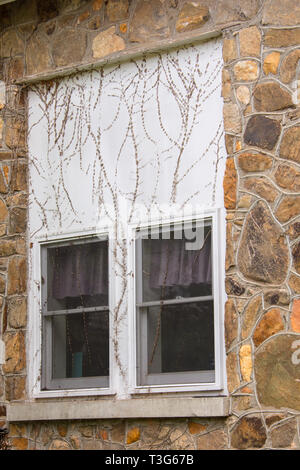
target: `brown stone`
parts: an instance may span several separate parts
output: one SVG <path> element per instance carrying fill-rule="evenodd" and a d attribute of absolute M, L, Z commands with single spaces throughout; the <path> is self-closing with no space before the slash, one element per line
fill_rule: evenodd
<path fill-rule="evenodd" d="M 236 339 L 238 334 L 238 315 L 236 309 L 235 304 L 233 299 L 228 299 L 225 305 L 225 337 L 226 349 L 228 350 Z"/>
<path fill-rule="evenodd" d="M 23 451 L 28 449 L 28 439 L 26 438 L 12 438 L 11 441 L 12 449 L 15 450 L 19 450 Z"/>
<path fill-rule="evenodd" d="M 68 427 L 67 424 L 63 423 L 59 423 L 57 427 L 58 432 L 61 437 L 66 437 L 68 431 Z"/>
<path fill-rule="evenodd" d="M 256 347 L 257 347 L 266 340 L 266 339 L 284 329 L 284 324 L 281 317 L 280 310 L 275 308 L 269 311 L 264 315 L 254 331 L 253 340 Z"/>
<path fill-rule="evenodd" d="M 90 17 L 90 12 L 88 11 L 87 11 L 83 12 L 83 13 L 79 15 L 77 22 L 77 24 L 80 24 L 85 21 Z"/>
<path fill-rule="evenodd" d="M 282 165 L 279 165 L 276 171 L 274 176 L 277 184 L 281 187 L 285 189 L 287 189 L 291 191 L 300 192 L 300 171 L 290 165 L 280 164 Z"/>
<path fill-rule="evenodd" d="M 283 83 L 290 83 L 294 78 L 295 80 L 298 63 L 300 59 L 300 48 L 295 50 L 294 50 L 287 55 L 283 60 L 280 69 L 280 78 Z"/>
<path fill-rule="evenodd" d="M 27 164 L 19 162 L 15 165 L 13 165 L 12 172 L 11 185 L 11 189 L 14 191 L 19 191 L 26 190 L 27 188 Z"/>
<path fill-rule="evenodd" d="M 92 6 L 92 7 L 94 11 L 98 11 L 102 8 L 103 2 L 103 0 L 94 0 Z"/>
<path fill-rule="evenodd" d="M 236 205 L 236 197 L 237 179 L 237 175 L 233 156 L 226 159 L 226 168 L 224 177 L 223 181 L 224 197 L 224 204 L 226 209 L 235 209 Z"/>
<path fill-rule="evenodd" d="M 214 13 L 213 17 L 215 24 L 222 24 L 229 23 L 237 21 L 246 21 L 251 19 L 257 14 L 260 7 L 260 0 L 244 0 L 237 5 L 237 0 L 222 0 L 222 2 L 218 1 L 216 3 L 216 9 Z"/>
<path fill-rule="evenodd" d="M 217 429 L 219 430 L 212 431 L 197 438 L 197 449 L 200 450 L 217 450 L 226 449 L 228 446 L 228 439 L 226 433 L 221 429 Z"/>
<path fill-rule="evenodd" d="M 223 69 L 222 74 L 222 97 L 225 99 L 229 99 L 231 96 L 232 89 L 231 84 L 231 79 L 229 71 L 225 69 Z"/>
<path fill-rule="evenodd" d="M 1 54 L 3 58 L 10 57 L 12 57 L 16 55 L 20 55 L 24 54 L 24 44 L 22 40 L 17 33 L 16 29 L 11 29 L 2 34 L 2 45 Z"/>
<path fill-rule="evenodd" d="M 289 286 L 296 294 L 300 294 L 300 277 L 293 274 L 292 273 L 288 281 Z"/>
<path fill-rule="evenodd" d="M 8 282 L 7 291 L 8 295 L 15 294 L 20 294 L 26 291 L 27 276 L 26 267 L 26 259 L 23 257 L 13 257 L 9 260 L 8 273 Z"/>
<path fill-rule="evenodd" d="M 125 20 L 128 18 L 128 10 L 129 4 L 128 0 L 108 0 L 108 2 L 106 6 L 106 14 L 110 22 L 115 22 Z"/>
<path fill-rule="evenodd" d="M 252 60 L 243 60 L 236 63 L 233 68 L 235 77 L 237 81 L 253 81 L 258 79 L 259 73 L 259 66 L 257 62 Z"/>
<path fill-rule="evenodd" d="M 9 231 L 10 234 L 18 233 L 22 233 L 26 231 L 27 210 L 22 208 L 14 207 L 16 208 L 12 208 L 10 212 Z"/>
<path fill-rule="evenodd" d="M 266 425 L 270 427 L 275 423 L 279 421 L 280 421 L 285 418 L 285 415 L 283 414 L 273 414 L 265 417 Z"/>
<path fill-rule="evenodd" d="M 252 397 L 248 396 L 234 396 L 236 397 L 232 397 L 232 411 L 236 413 L 236 412 L 240 413 L 241 411 L 245 411 L 252 407 Z"/>
<path fill-rule="evenodd" d="M 240 368 L 243 381 L 250 382 L 252 373 L 252 352 L 251 345 L 249 344 L 245 344 L 241 346 L 239 353 Z"/>
<path fill-rule="evenodd" d="M 130 24 L 129 33 L 129 41 L 134 42 L 143 43 L 150 40 L 158 40 L 166 38 L 170 36 L 169 20 L 164 1 L 162 0 L 139 0 L 135 10 Z"/>
<path fill-rule="evenodd" d="M 274 202 L 279 195 L 278 191 L 274 188 L 273 184 L 269 182 L 267 178 L 263 177 L 248 177 L 243 180 L 245 189 L 260 196 L 262 198 L 269 202 Z"/>
<path fill-rule="evenodd" d="M 67 12 L 76 10 L 86 5 L 89 0 L 57 0 L 59 9 L 59 11 L 61 14 Z M 96 0 L 93 2 L 96 3 Z"/>
<path fill-rule="evenodd" d="M 223 59 L 225 63 L 228 63 L 236 59 L 238 55 L 237 50 L 236 40 L 235 38 L 231 38 L 229 39 L 225 38 L 223 41 Z"/>
<path fill-rule="evenodd" d="M 73 435 L 71 436 L 70 437 L 70 441 L 74 449 L 78 450 L 79 448 L 80 450 L 80 440 L 77 436 Z"/>
<path fill-rule="evenodd" d="M 6 334 L 4 338 L 5 344 L 5 350 L 6 354 L 5 363 L 3 366 L 4 373 L 14 373 L 19 372 L 24 369 L 26 362 L 25 343 L 25 339 L 23 331 L 18 331 L 20 332 Z"/>
<path fill-rule="evenodd" d="M 252 203 L 252 196 L 247 194 L 244 194 L 240 196 L 237 207 L 240 209 L 249 209 Z"/>
<path fill-rule="evenodd" d="M 261 34 L 259 30 L 256 26 L 251 26 L 251 27 L 243 29 L 239 32 L 240 49 L 240 53 L 242 57 L 247 56 L 251 56 L 260 57 L 261 43 Z"/>
<path fill-rule="evenodd" d="M 294 342 L 300 339 L 300 335 L 290 334 L 281 334 L 270 338 L 257 351 L 255 357 L 255 374 L 257 385 L 257 394 L 259 401 L 262 406 L 270 406 L 276 409 L 285 408 L 300 410 L 300 398 L 299 365 L 293 359 L 293 355 L 295 351 Z"/>
<path fill-rule="evenodd" d="M 275 290 L 269 290 L 264 293 L 264 300 L 266 304 L 271 305 L 289 305 L 290 301 L 290 296 L 288 291 L 283 289 L 277 289 Z"/>
<path fill-rule="evenodd" d="M 72 448 L 70 444 L 66 441 L 61 439 L 57 439 L 53 440 L 49 448 L 49 450 L 61 450 L 59 451 L 66 450 L 71 450 Z"/>
<path fill-rule="evenodd" d="M 239 281 L 233 278 L 228 276 L 226 279 L 225 283 L 226 293 L 229 295 L 233 295 L 238 296 L 242 295 L 245 291 L 245 288 L 241 285 Z"/>
<path fill-rule="evenodd" d="M 248 215 L 246 219 L 238 253 L 238 262 L 241 271 L 244 276 L 249 279 L 275 285 L 280 284 L 285 280 L 289 265 L 289 254 L 286 239 L 280 227 L 274 220 L 266 204 L 259 200 Z"/>
<path fill-rule="evenodd" d="M 280 152 L 280 157 L 300 163 L 300 126 L 294 126 L 287 129 L 284 134 L 281 142 L 280 149 L 279 154 Z"/>
<path fill-rule="evenodd" d="M 194 1 L 192 2 L 186 2 L 183 6 L 179 13 L 179 15 L 176 24 L 176 32 L 184 32 L 193 30 L 198 28 L 208 21 L 210 15 L 208 7 L 204 6 L 200 3 Z"/>
<path fill-rule="evenodd" d="M 100 28 L 101 24 L 101 17 L 99 16 L 94 16 L 88 23 L 88 28 L 91 30 L 96 30 Z"/>
<path fill-rule="evenodd" d="M 52 62 L 50 57 L 49 46 L 49 42 L 42 36 L 36 33 L 28 40 L 26 47 L 26 58 L 27 70 L 26 68 L 27 75 L 34 75 L 45 71 L 51 69 Z"/>
<path fill-rule="evenodd" d="M 294 26 L 300 23 L 300 5 L 298 0 L 284 0 L 284 2 L 281 0 L 266 0 L 264 4 L 262 22 L 266 25 L 270 24 L 274 25 L 283 26 Z"/>
<path fill-rule="evenodd" d="M 244 340 L 249 337 L 259 316 L 261 309 L 262 304 L 262 300 L 261 295 L 259 295 L 252 298 L 247 305 L 244 311 L 242 319 L 242 340 Z"/>
<path fill-rule="evenodd" d="M 245 152 L 245 153 L 239 155 L 238 160 L 239 167 L 246 172 L 262 172 L 272 167 L 273 160 L 270 156 L 263 154 L 258 154 Z"/>
<path fill-rule="evenodd" d="M 202 433 L 207 429 L 207 425 L 204 425 L 200 423 L 192 421 L 191 420 L 188 424 L 189 433 L 193 435 Z"/>
<path fill-rule="evenodd" d="M 293 302 L 292 312 L 291 319 L 291 326 L 293 331 L 297 333 L 300 333 L 300 299 L 295 299 Z"/>
<path fill-rule="evenodd" d="M 235 256 L 234 245 L 232 235 L 232 223 L 227 223 L 226 232 L 226 252 L 225 267 L 226 271 L 228 270 L 235 265 Z"/>
<path fill-rule="evenodd" d="M 296 420 L 294 419 L 277 426 L 271 432 L 272 448 L 288 448 L 292 446 L 297 431 Z"/>
<path fill-rule="evenodd" d="M 267 438 L 266 431 L 264 427 L 263 423 L 260 417 L 254 416 L 245 416 L 247 417 L 242 417 L 234 428 L 231 434 L 231 443 L 233 448 L 240 449 L 259 448 L 263 447 L 265 443 Z"/>
<path fill-rule="evenodd" d="M 94 435 L 94 426 L 90 425 L 83 425 L 79 426 L 79 431 L 83 437 L 92 438 Z"/>
<path fill-rule="evenodd" d="M 37 5 L 37 10 L 39 18 L 40 21 L 43 22 L 47 21 L 56 17 L 59 13 L 57 4 L 57 0 L 43 0 L 42 2 L 38 2 Z"/>
<path fill-rule="evenodd" d="M 238 370 L 238 363 L 237 356 L 235 352 L 232 352 L 227 355 L 226 363 L 227 377 L 227 385 L 229 393 L 233 392 L 240 386 L 240 382 Z"/>
<path fill-rule="evenodd" d="M 27 325 L 26 324 L 27 302 L 25 297 L 13 297 L 8 300 L 8 320 L 10 327 L 18 329 L 19 328 L 23 328 Z"/>
<path fill-rule="evenodd" d="M 241 132 L 242 128 L 242 123 L 238 105 L 237 104 L 229 103 L 225 103 L 223 109 L 224 126 L 225 132 L 232 133 L 236 134 Z"/>
<path fill-rule="evenodd" d="M 127 433 L 126 442 L 127 444 L 131 444 L 139 440 L 140 440 L 140 430 L 138 427 L 134 427 L 130 429 L 129 429 Z"/>
<path fill-rule="evenodd" d="M 261 111 L 270 112 L 284 109 L 290 107 L 294 106 L 293 103 L 292 98 L 290 93 L 281 87 L 278 83 L 274 81 L 275 82 L 265 82 L 260 84 L 255 87 L 254 92 L 254 104 L 257 111 Z"/>
<path fill-rule="evenodd" d="M 24 400 L 25 396 L 25 394 L 26 378 L 22 376 L 16 376 L 12 377 L 6 377 L 5 381 L 6 399 L 6 400 L 10 401 L 19 400 Z"/>
<path fill-rule="evenodd" d="M 276 211 L 275 215 L 279 222 L 285 223 L 286 222 L 300 213 L 300 197 L 298 196 L 284 196 L 279 205 Z"/>
<path fill-rule="evenodd" d="M 24 59 L 19 57 L 16 57 L 11 59 L 5 63 L 5 73 L 8 81 L 12 82 L 21 78 L 24 74 Z"/>
<path fill-rule="evenodd" d="M 6 280 L 1 274 L 0 279 L 0 293 L 3 294 L 5 293 L 6 289 Z"/>
<path fill-rule="evenodd" d="M 11 240 L 0 240 L 0 256 L 9 256 L 16 253 L 16 242 Z"/>
<path fill-rule="evenodd" d="M 98 59 L 122 50 L 125 49 L 125 43 L 123 39 L 119 36 L 115 34 L 115 26 L 113 26 L 108 29 L 100 33 L 94 38 L 92 46 L 93 54 L 94 59 Z"/>
<path fill-rule="evenodd" d="M 265 75 L 269 75 L 270 73 L 274 75 L 278 74 L 277 73 L 280 60 L 280 53 L 275 51 L 270 53 L 265 57 L 263 66 L 263 70 L 265 74 Z"/>
<path fill-rule="evenodd" d="M 175 429 L 170 432 L 170 438 L 169 436 L 170 444 L 169 449 L 172 450 L 193 450 L 195 449 L 194 445 L 194 441 L 190 434 L 186 432 L 185 428 L 181 427 L 176 427 Z"/>
<path fill-rule="evenodd" d="M 18 118 L 10 118 L 6 120 L 6 122 L 5 143 L 9 148 L 14 149 L 25 146 L 25 125 L 23 120 Z"/>
<path fill-rule="evenodd" d="M 296 222 L 292 224 L 291 224 L 288 229 L 287 233 L 291 239 L 294 239 L 299 237 L 300 235 L 300 222 Z"/>
<path fill-rule="evenodd" d="M 295 269 L 298 274 L 300 274 L 300 241 L 293 246 L 292 253 L 294 265 Z"/>
<path fill-rule="evenodd" d="M 15 437 L 21 437 L 26 435 L 26 426 L 23 424 L 15 424 L 11 423 L 9 427 L 9 432 L 10 436 Z"/>
<path fill-rule="evenodd" d="M 124 443 L 125 433 L 125 423 L 122 421 L 118 423 L 114 425 L 114 426 L 111 433 L 111 438 L 113 442 L 121 443 L 122 444 Z"/>
<path fill-rule="evenodd" d="M 225 134 L 225 145 L 227 153 L 228 154 L 230 155 L 231 154 L 234 152 L 234 141 L 235 137 L 231 135 L 227 134 Z"/>
<path fill-rule="evenodd" d="M 264 41 L 265 45 L 271 47 L 277 48 L 298 45 L 300 42 L 300 28 L 295 28 L 291 29 L 270 29 L 265 32 Z"/>
<path fill-rule="evenodd" d="M 252 146 L 260 147 L 264 149 L 272 150 L 277 142 L 279 138 L 281 130 L 280 122 L 276 120 L 268 118 L 262 115 L 255 115 L 249 119 L 245 132 L 244 137 L 245 143 Z"/>
<path fill-rule="evenodd" d="M 77 29 L 69 29 L 63 31 L 55 37 L 53 44 L 53 58 L 56 66 L 63 66 L 71 64 L 76 64 L 81 62 L 85 53 L 86 49 L 86 33 Z"/>
<path fill-rule="evenodd" d="M 242 85 L 237 88 L 236 93 L 237 97 L 240 102 L 241 103 L 245 105 L 249 104 L 251 97 L 249 88 L 246 86 Z"/>

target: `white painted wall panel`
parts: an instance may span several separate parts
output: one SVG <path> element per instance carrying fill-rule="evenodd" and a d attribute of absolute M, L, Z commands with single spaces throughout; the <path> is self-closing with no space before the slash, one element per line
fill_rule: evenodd
<path fill-rule="evenodd" d="M 167 206 L 176 205 L 176 217 L 181 206 L 200 215 L 201 209 L 223 208 L 223 180 L 226 155 L 224 145 L 221 87 L 222 47 L 220 40 L 212 40 L 206 43 L 185 47 L 160 54 L 153 54 L 119 65 L 108 66 L 99 70 L 75 75 L 61 80 L 33 86 L 29 92 L 29 128 L 28 135 L 30 184 L 29 237 L 35 248 L 39 239 L 55 236 L 63 237 L 70 233 L 84 233 L 105 225 L 125 231 L 128 224 L 141 219 L 141 208 L 150 211 L 153 207 L 162 209 L 165 216 L 169 216 Z M 112 256 L 111 308 L 113 328 L 117 325 L 118 343 L 111 356 L 114 366 L 113 389 L 122 397 L 128 396 L 129 345 L 128 340 L 130 333 L 127 320 L 132 306 L 128 301 L 130 267 L 126 251 L 115 245 Z M 32 249 L 29 258 L 29 327 L 33 334 L 29 337 L 30 392 L 38 396 L 40 371 L 40 279 L 38 250 Z M 221 244 L 219 254 L 224 267 L 225 240 L 223 219 L 220 230 Z M 116 355 L 121 358 L 121 364 L 117 364 Z M 224 292 L 220 292 L 220 299 L 224 298 Z"/>

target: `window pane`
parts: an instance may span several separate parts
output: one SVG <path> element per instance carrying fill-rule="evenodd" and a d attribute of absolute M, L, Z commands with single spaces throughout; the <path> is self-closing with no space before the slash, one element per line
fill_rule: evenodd
<path fill-rule="evenodd" d="M 161 232 L 157 234 L 155 239 L 151 233 L 146 238 L 143 234 L 142 245 L 142 301 L 146 302 L 171 299 L 192 297 L 207 296 L 212 294 L 211 249 L 211 226 L 205 227 L 196 227 L 197 231 L 194 240 L 191 240 L 191 233 L 187 238 L 184 231 L 178 229 Z"/>
<path fill-rule="evenodd" d="M 53 359 L 52 378 L 55 379 L 100 376 L 109 376 L 109 316 L 108 312 L 86 313 L 52 316 Z"/>
<path fill-rule="evenodd" d="M 214 371 L 215 367 L 214 358 L 214 324 L 213 301 L 150 307 L 141 309 L 140 325 L 142 338 L 146 337 L 147 346 L 141 344 L 140 348 L 143 362 L 148 362 L 141 365 L 145 375 L 148 375 L 147 384 L 169 383 L 169 374 L 173 374 L 172 383 L 182 383 L 182 376 L 176 378 L 176 373 L 195 372 L 184 380 L 188 383 L 196 383 L 206 381 L 213 381 L 214 374 L 208 374 L 212 379 L 201 379 L 199 371 Z M 161 374 L 161 379 L 157 381 L 156 374 Z M 154 374 L 153 382 L 150 374 Z"/>
<path fill-rule="evenodd" d="M 108 241 L 98 241 L 64 246 L 59 246 L 47 249 L 47 294 L 48 298 L 47 307 L 47 311 L 71 309 L 81 307 L 108 306 Z"/>

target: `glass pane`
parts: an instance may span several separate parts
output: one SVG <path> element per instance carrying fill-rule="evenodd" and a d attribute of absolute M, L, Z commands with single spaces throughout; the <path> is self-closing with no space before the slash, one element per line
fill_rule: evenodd
<path fill-rule="evenodd" d="M 72 309 L 80 307 L 108 306 L 108 241 L 98 241 L 71 245 L 53 247 L 47 249 L 47 311 Z"/>
<path fill-rule="evenodd" d="M 148 364 L 141 364 L 142 369 L 146 375 L 153 374 L 163 374 L 160 383 L 168 383 L 168 379 L 164 374 L 195 372 L 187 381 L 193 383 L 202 381 L 196 373 L 200 371 L 214 371 L 215 366 L 214 359 L 214 324 L 213 301 L 177 304 L 163 306 L 156 306 L 141 309 L 141 327 L 142 341 L 145 336 L 147 347 L 141 345 L 142 360 Z M 146 383 L 151 385 L 151 375 Z M 182 383 L 182 378 L 178 377 L 177 383 Z M 176 379 L 171 381 L 176 384 Z"/>
<path fill-rule="evenodd" d="M 86 313 L 52 316 L 53 367 L 52 374 L 52 379 L 100 376 L 109 376 L 109 316 L 108 312 L 94 312 L 92 313 Z"/>
<path fill-rule="evenodd" d="M 186 234 L 185 230 L 173 229 L 155 234 L 155 239 L 151 233 L 146 237 L 142 239 L 142 301 L 145 302 L 180 298 L 206 296 L 211 295 L 212 291 L 212 271 L 211 248 L 211 226 L 204 227 L 196 227 L 194 231 L 194 241 L 191 238 L 192 233 Z"/>

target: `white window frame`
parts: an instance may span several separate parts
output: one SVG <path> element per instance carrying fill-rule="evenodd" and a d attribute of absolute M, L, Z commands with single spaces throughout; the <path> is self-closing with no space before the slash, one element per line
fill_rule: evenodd
<path fill-rule="evenodd" d="M 179 224 L 203 220 L 203 218 L 211 218 L 212 222 L 213 291 L 214 307 L 214 331 L 215 353 L 215 381 L 206 383 L 151 385 L 144 385 L 142 386 L 137 384 L 137 369 L 138 365 L 137 348 L 137 329 L 136 282 L 136 276 L 132 276 L 130 286 L 129 311 L 134 314 L 129 315 L 130 324 L 129 328 L 130 360 L 130 394 L 186 392 L 201 392 L 208 394 L 213 393 L 220 394 L 225 393 L 225 355 L 223 315 L 224 303 L 224 251 L 222 248 L 222 240 L 224 240 L 224 233 L 222 219 L 224 219 L 224 209 L 220 208 L 205 210 L 200 214 L 169 219 L 164 219 L 163 223 L 153 220 L 153 223 L 146 222 L 137 224 L 131 224 L 130 229 L 130 263 L 129 270 L 135 274 L 136 258 L 136 234 L 137 230 L 143 230 L 150 227 L 157 228 L 161 226 L 173 224 Z"/>
<path fill-rule="evenodd" d="M 109 387 L 90 387 L 63 389 L 43 390 L 42 352 L 43 351 L 42 336 L 43 327 L 42 318 L 42 299 L 41 278 L 42 268 L 41 264 L 42 248 L 61 243 L 67 243 L 84 241 L 93 238 L 103 239 L 105 236 L 110 242 L 111 238 L 111 231 L 105 228 L 97 230 L 91 229 L 86 231 L 65 233 L 64 235 L 58 234 L 51 234 L 47 236 L 36 237 L 31 246 L 31 261 L 33 282 L 29 297 L 28 308 L 32 315 L 29 316 L 29 331 L 32 331 L 32 335 L 28 339 L 28 348 L 29 362 L 30 366 L 28 371 L 29 389 L 30 395 L 34 398 L 44 398 L 77 396 L 114 395 L 114 375 L 112 374 L 113 360 L 111 346 L 109 352 Z M 108 262 L 109 266 L 109 334 L 111 339 L 113 326 L 111 314 L 113 307 L 114 278 L 112 275 L 112 261 L 111 250 L 109 250 L 109 258 Z"/>
<path fill-rule="evenodd" d="M 164 225 L 200 220 L 204 217 L 212 218 L 213 289 L 214 302 L 215 346 L 215 382 L 204 383 L 137 386 L 136 374 L 137 359 L 136 350 L 137 343 L 136 324 L 136 315 L 135 234 L 137 229 L 145 229 L 149 227 L 149 221 L 137 224 L 133 223 L 128 226 L 127 246 L 128 250 L 128 273 L 131 273 L 128 282 L 128 313 L 127 322 L 128 330 L 127 351 L 124 344 L 122 351 L 128 358 L 127 380 L 123 379 L 117 371 L 117 367 L 111 345 L 109 355 L 109 368 L 110 372 L 108 388 L 90 388 L 42 390 L 41 366 L 42 362 L 42 352 L 41 275 L 41 248 L 50 245 L 99 237 L 107 237 L 109 244 L 113 239 L 113 233 L 112 228 L 104 228 L 90 229 L 85 231 L 45 235 L 33 239 L 30 250 L 32 277 L 28 306 L 29 312 L 29 331 L 33 332 L 28 338 L 28 363 L 29 395 L 33 398 L 48 398 L 116 395 L 116 398 L 128 398 L 143 394 L 150 394 L 180 392 L 186 393 L 197 392 L 197 396 L 226 396 L 225 355 L 223 314 L 225 298 L 224 284 L 225 234 L 225 212 L 223 208 L 204 210 L 199 216 L 194 215 L 169 219 L 164 219 Z M 110 344 L 113 337 L 113 311 L 116 301 L 115 293 L 118 288 L 114 271 L 112 252 L 109 248 L 109 294 Z M 123 380 L 126 394 L 120 394 L 120 380 Z M 162 222 L 153 220 L 150 227 L 160 226 Z"/>

